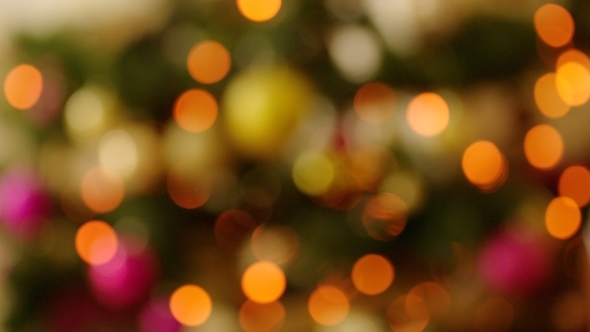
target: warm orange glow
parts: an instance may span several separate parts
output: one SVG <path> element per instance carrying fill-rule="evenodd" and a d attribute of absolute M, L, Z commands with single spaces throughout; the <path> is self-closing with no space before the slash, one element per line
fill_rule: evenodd
<path fill-rule="evenodd" d="M 428 308 L 426 304 L 422 298 L 415 295 L 407 294 L 409 295 L 401 296 L 392 302 L 387 311 L 387 316 L 390 327 L 395 332 L 419 332 L 424 330 L 430 319 Z"/>
<path fill-rule="evenodd" d="M 553 73 L 547 73 L 536 80 L 534 91 L 534 96 L 536 104 L 542 114 L 549 118 L 558 118 L 562 117 L 568 113 L 570 109 L 570 107 L 560 96 L 557 90 L 556 81 L 556 75 Z"/>
<path fill-rule="evenodd" d="M 171 296 L 169 304 L 172 315 L 178 322 L 186 326 L 197 326 L 203 324 L 210 316 L 212 309 L 212 302 L 208 293 L 200 287 L 195 285 L 184 285 L 177 289 Z"/>
<path fill-rule="evenodd" d="M 408 106 L 406 116 L 411 129 L 420 135 L 430 137 L 440 134 L 447 126 L 449 121 L 449 109 L 447 104 L 442 97 L 435 93 L 422 93 L 412 99 Z"/>
<path fill-rule="evenodd" d="M 547 230 L 550 235 L 558 239 L 567 239 L 574 235 L 577 232 L 581 225 L 581 213 L 579 207 L 573 199 L 568 197 L 561 196 L 553 199 L 549 204 L 546 210 L 545 217 L 545 225 Z"/>
<path fill-rule="evenodd" d="M 278 300 L 282 295 L 286 287 L 286 278 L 284 273 L 281 268 L 272 262 L 264 261 L 260 261 L 249 266 L 245 271 L 242 277 L 241 284 L 244 294 L 251 300 L 258 303 L 269 303 Z"/>
<path fill-rule="evenodd" d="M 553 47 L 560 47 L 569 43 L 573 36 L 575 27 L 573 19 L 569 12 L 564 8 L 556 4 L 546 4 L 537 9 L 534 15 L 534 26 L 537 34 L 542 41 Z"/>
<path fill-rule="evenodd" d="M 370 295 L 375 295 L 384 292 L 393 282 L 395 273 L 394 268 L 390 261 L 381 255 L 373 254 L 367 254 L 356 261 L 352 269 L 351 278 L 354 285 L 360 292 Z"/>
<path fill-rule="evenodd" d="M 590 72 L 590 58 L 584 53 L 576 49 L 569 49 L 560 54 L 556 62 L 556 68 L 558 68 L 569 62 L 573 62 L 578 63 L 582 65 Z"/>
<path fill-rule="evenodd" d="M 92 168 L 86 172 L 81 183 L 81 193 L 84 203 L 92 210 L 98 213 L 104 213 L 109 212 L 118 207 L 123 200 L 125 195 L 125 189 L 123 181 L 117 173 L 105 167 L 99 167 L 101 166 Z"/>
<path fill-rule="evenodd" d="M 215 221 L 214 230 L 215 237 L 219 245 L 225 249 L 229 254 L 237 254 L 242 247 L 243 241 L 253 232 L 257 225 L 253 217 L 245 211 L 234 209 L 223 212 Z"/>
<path fill-rule="evenodd" d="M 7 75 L 4 82 L 4 94 L 9 104 L 13 107 L 22 110 L 30 109 L 40 98 L 43 88 L 43 79 L 39 70 L 34 66 L 27 64 L 22 64 L 13 68 Z"/>
<path fill-rule="evenodd" d="M 115 231 L 110 225 L 103 221 L 94 220 L 84 223 L 78 230 L 75 237 L 75 248 L 80 258 L 87 263 L 93 265 L 101 265 L 110 261 L 114 256 L 118 247 L 118 239 Z"/>
<path fill-rule="evenodd" d="M 299 250 L 299 239 L 297 235 L 290 227 L 285 225 L 273 226 L 267 226 L 261 225 L 253 232 L 251 240 L 251 247 L 254 254 L 259 260 L 266 260 L 278 264 L 282 264 L 287 263 L 293 259 Z"/>
<path fill-rule="evenodd" d="M 353 101 L 354 109 L 358 116 L 364 121 L 370 123 L 377 124 L 381 123 L 390 118 L 395 110 L 396 104 L 396 97 L 392 88 L 388 85 L 383 83 L 374 82 L 372 83 L 367 83 L 357 90 Z"/>
<path fill-rule="evenodd" d="M 474 317 L 473 325 L 475 332 L 500 332 L 509 331 L 514 319 L 514 310 L 512 305 L 506 300 L 500 297 L 492 297 L 485 301 L 477 310 Z"/>
<path fill-rule="evenodd" d="M 311 294 L 308 303 L 308 309 L 312 318 L 316 323 L 327 326 L 331 326 L 339 324 L 348 316 L 349 310 L 349 301 L 345 294 L 337 287 L 329 285 L 321 285 Z"/>
<path fill-rule="evenodd" d="M 462 169 L 464 174 L 468 180 L 475 185 L 483 189 L 492 189 L 501 183 L 505 179 L 507 172 L 507 168 L 505 158 L 496 145 L 489 141 L 477 141 L 469 146 L 463 153 L 462 162 Z"/>
<path fill-rule="evenodd" d="M 180 127 L 189 132 L 195 133 L 204 131 L 210 128 L 216 121 L 218 112 L 218 105 L 216 99 L 207 91 L 200 89 L 191 89 L 180 95 L 176 101 L 173 110 L 173 116 L 176 122 Z"/>
<path fill-rule="evenodd" d="M 390 240 L 399 235 L 405 228 L 407 221 L 408 208 L 404 201 L 394 194 L 388 193 L 381 193 L 372 198 L 365 206 L 362 215 L 361 219 L 365 228 L 370 236 L 376 239 L 385 241 Z"/>
<path fill-rule="evenodd" d="M 590 202 L 590 172 L 586 167 L 579 165 L 575 165 L 567 168 L 561 174 L 558 185 L 558 191 L 560 196 L 566 196 L 572 198 L 580 208 L 586 205 Z"/>
<path fill-rule="evenodd" d="M 266 21 L 276 16 L 280 9 L 282 4 L 282 0 L 237 0 L 237 6 L 242 15 L 248 19 L 252 21 L 259 22 Z"/>
<path fill-rule="evenodd" d="M 432 319 L 433 320 L 441 320 L 447 316 L 451 307 L 451 299 L 449 293 L 439 284 L 435 282 L 422 282 L 411 289 L 408 293 L 408 295 L 413 295 L 421 298 L 425 303 Z"/>
<path fill-rule="evenodd" d="M 590 71 L 582 64 L 575 62 L 566 62 L 557 68 L 556 75 L 556 85 L 557 91 L 562 100 L 568 105 L 573 106 L 580 106 L 586 103 L 590 98 Z"/>
<path fill-rule="evenodd" d="M 534 167 L 541 169 L 552 169 L 560 162 L 563 156 L 564 146 L 563 140 L 559 132 L 554 127 L 545 124 L 541 124 L 530 129 L 525 136 L 524 141 L 524 153 L 527 160 Z"/>
<path fill-rule="evenodd" d="M 388 150 L 379 145 L 366 145 L 350 153 L 350 173 L 361 190 L 362 189 L 368 191 L 374 192 L 380 184 L 385 172 L 388 167 L 396 162 L 392 153 Z"/>
<path fill-rule="evenodd" d="M 184 169 L 182 166 L 176 166 L 169 171 L 167 178 L 167 187 L 168 193 L 171 198 L 177 205 L 186 209 L 194 209 L 199 207 L 206 203 L 210 196 L 212 191 L 212 185 L 211 180 L 208 175 L 198 171 L 192 170 L 192 171 Z"/>
<path fill-rule="evenodd" d="M 197 44 L 191 49 L 187 58 L 187 69 L 192 78 L 201 83 L 208 84 L 216 83 L 224 78 L 231 68 L 231 56 L 228 50 L 221 44 L 215 41 L 207 40 Z"/>
<path fill-rule="evenodd" d="M 245 332 L 271 332 L 278 331 L 282 326 L 284 322 L 286 313 L 284 306 L 278 301 L 264 304 L 258 303 L 248 300 L 241 306 L 239 313 L 239 321 L 240 325 Z"/>

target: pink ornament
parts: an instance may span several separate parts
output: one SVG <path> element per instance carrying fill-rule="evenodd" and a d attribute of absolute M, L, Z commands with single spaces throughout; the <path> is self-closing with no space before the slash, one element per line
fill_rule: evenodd
<path fill-rule="evenodd" d="M 140 313 L 139 318 L 139 327 L 141 332 L 177 332 L 181 330 L 181 325 L 173 316 L 169 307 L 169 299 L 165 298 L 163 298 L 153 301 L 152 301 L 145 306 Z"/>
<path fill-rule="evenodd" d="M 552 271 L 553 259 L 546 243 L 540 236 L 529 230 L 522 228 L 513 228 L 500 231 L 484 245 L 479 258 L 479 274 L 486 285 L 492 289 L 509 295 L 528 296 L 542 288 L 548 280 Z"/>

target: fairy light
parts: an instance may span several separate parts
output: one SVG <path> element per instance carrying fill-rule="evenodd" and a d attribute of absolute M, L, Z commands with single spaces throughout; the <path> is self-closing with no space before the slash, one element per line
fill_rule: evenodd
<path fill-rule="evenodd" d="M 81 259 L 87 263 L 93 265 L 99 265 L 107 263 L 114 257 L 118 247 L 118 238 L 114 230 L 110 225 L 103 221 L 98 220 L 94 220 L 85 223 L 77 230 L 75 238 L 75 245 L 76 251 Z"/>
<path fill-rule="evenodd" d="M 418 95 L 411 100 L 407 108 L 406 118 L 411 129 L 419 135 L 427 137 L 432 137 L 438 135 L 444 131 L 448 125 L 450 116 L 449 108 L 445 100 L 438 94 L 430 92 L 426 92 Z"/>
<path fill-rule="evenodd" d="M 528 130 L 524 139 L 524 153 L 527 160 L 534 167 L 541 169 L 551 169 L 557 166 L 563 157 L 564 144 L 561 134 L 552 126 L 545 124 L 540 124 Z"/>
<path fill-rule="evenodd" d="M 584 166 L 580 165 L 572 165 L 565 169 L 560 176 L 558 184 L 558 191 L 561 196 L 566 196 L 572 198 L 580 208 L 586 205 L 590 202 L 590 170 Z"/>
<path fill-rule="evenodd" d="M 203 324 L 210 317 L 212 310 L 212 301 L 208 293 L 202 288 L 200 286 L 188 284 L 180 287 L 174 291 L 170 298 L 169 304 L 171 312 L 175 319 L 180 323 L 186 326 L 198 326 Z"/>
<path fill-rule="evenodd" d="M 174 119 L 180 127 L 189 132 L 196 133 L 204 131 L 210 128 L 216 122 L 218 111 L 218 105 L 215 97 L 205 90 L 199 89 L 191 89 L 181 94 L 177 99 L 174 105 L 173 112 Z"/>
<path fill-rule="evenodd" d="M 333 326 L 339 324 L 348 316 L 350 308 L 350 304 L 348 299 L 344 292 L 335 286 L 329 285 L 321 285 L 311 293 L 308 302 L 308 310 L 313 320 L 320 325 L 329 326 Z"/>
<path fill-rule="evenodd" d="M 109 212 L 117 208 L 123 200 L 125 195 L 125 189 L 123 181 L 119 175 L 111 169 L 101 166 L 90 168 L 85 174 L 81 183 L 81 195 L 84 202 L 93 212 L 104 213 Z"/>
<path fill-rule="evenodd" d="M 569 43 L 573 36 L 575 27 L 573 19 L 568 10 L 561 6 L 556 4 L 551 3 L 542 6 L 535 11 L 534 18 L 534 27 L 537 34 L 542 41 L 553 47 L 560 47 Z"/>
<path fill-rule="evenodd" d="M 504 181 L 506 176 L 507 168 L 505 158 L 496 145 L 489 141 L 477 141 L 469 146 L 464 152 L 462 158 L 462 167 L 465 177 L 473 184 L 485 190 L 494 188 Z"/>
<path fill-rule="evenodd" d="M 40 97 L 43 90 L 43 78 L 41 73 L 35 66 L 28 64 L 21 64 L 10 70 L 4 81 L 4 94 L 8 103 L 13 107 L 20 110 L 25 110 L 30 108 L 36 104 Z"/>
<path fill-rule="evenodd" d="M 561 196 L 553 199 L 547 207 L 545 215 L 545 225 L 548 233 L 552 236 L 558 239 L 567 239 L 574 235 L 577 232 L 581 225 L 581 213 L 579 207 L 573 199 L 568 197 Z"/>
<path fill-rule="evenodd" d="M 282 0 L 237 0 L 236 3 L 239 10 L 242 15 L 246 18 L 252 21 L 256 22 L 260 22 L 267 21 L 271 19 L 277 15 L 281 8 L 282 4 Z"/>
<path fill-rule="evenodd" d="M 560 118 L 566 115 L 570 111 L 570 106 L 562 98 L 557 90 L 555 73 L 548 73 L 538 78 L 535 84 L 534 91 L 534 96 L 537 107 L 542 114 L 548 118 Z"/>
<path fill-rule="evenodd" d="M 227 74 L 231 67 L 231 55 L 225 46 L 218 42 L 210 40 L 205 40 L 195 45 L 189 52 L 186 63 L 188 71 L 192 78 L 201 83 L 206 84 L 213 84 L 223 79 Z"/>
<path fill-rule="evenodd" d="M 269 303 L 278 300 L 282 295 L 286 287 L 286 278 L 284 273 L 281 268 L 272 262 L 264 261 L 260 261 L 249 266 L 243 273 L 241 281 L 242 289 L 247 297 L 251 300 L 258 303 Z"/>
<path fill-rule="evenodd" d="M 375 295 L 384 292 L 393 282 L 395 273 L 394 268 L 390 261 L 386 258 L 380 255 L 374 254 L 367 254 L 356 261 L 352 268 L 351 277 L 354 286 L 361 292 L 368 295 Z"/>

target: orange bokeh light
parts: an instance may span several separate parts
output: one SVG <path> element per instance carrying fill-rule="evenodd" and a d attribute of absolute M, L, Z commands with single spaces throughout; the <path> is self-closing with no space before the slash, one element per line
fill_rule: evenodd
<path fill-rule="evenodd" d="M 541 169 L 552 169 L 561 161 L 564 151 L 564 144 L 560 133 L 552 126 L 544 124 L 540 124 L 530 129 L 526 134 L 524 140 L 524 153 L 527 160 L 534 167 Z"/>
<path fill-rule="evenodd" d="M 370 295 L 375 295 L 384 292 L 393 282 L 395 274 L 394 268 L 391 262 L 383 256 L 375 254 L 367 254 L 356 261 L 352 268 L 351 277 L 354 286 L 362 293 Z"/>
<path fill-rule="evenodd" d="M 218 113 L 218 105 L 215 97 L 205 90 L 199 89 L 191 89 L 181 94 L 177 99 L 174 105 L 173 112 L 174 119 L 180 127 L 189 132 L 195 133 L 202 132 L 210 128 L 216 121 Z"/>
<path fill-rule="evenodd" d="M 545 213 L 545 225 L 547 230 L 550 235 L 558 239 L 567 239 L 574 235 L 577 232 L 581 225 L 581 213 L 579 207 L 571 197 L 560 196 L 553 199 L 548 206 Z"/>
<path fill-rule="evenodd" d="M 101 265 L 110 261 L 114 256 L 118 247 L 118 238 L 115 231 L 110 225 L 103 221 L 93 220 L 85 223 L 77 230 L 75 238 L 75 248 L 80 258 L 87 263 L 93 265 Z"/>
<path fill-rule="evenodd" d="M 251 300 L 258 303 L 269 303 L 278 300 L 282 295 L 286 287 L 286 278 L 284 273 L 280 267 L 273 263 L 268 261 L 260 261 L 249 266 L 243 273 L 241 283 L 242 289 L 245 295 Z"/>
<path fill-rule="evenodd" d="M 259 22 L 266 21 L 271 19 L 276 16 L 280 9 L 282 5 L 282 0 L 237 0 L 236 4 L 239 10 L 243 16 L 252 21 Z"/>
<path fill-rule="evenodd" d="M 376 239 L 384 241 L 390 240 L 399 235 L 405 228 L 407 221 L 408 208 L 405 202 L 397 196 L 391 193 L 382 193 L 377 195 L 367 202 L 364 208 L 361 219 L 364 226 L 370 236 Z"/>
<path fill-rule="evenodd" d="M 192 78 L 201 83 L 206 84 L 210 84 L 215 83 L 223 79 L 227 74 L 231 67 L 231 56 L 226 47 L 216 41 L 206 40 L 195 45 L 189 52 L 187 59 L 187 69 Z"/>
<path fill-rule="evenodd" d="M 420 297 L 412 294 L 408 294 L 398 298 L 392 302 L 387 311 L 387 316 L 390 327 L 395 332 L 419 332 L 424 330 L 430 320 L 430 316 L 428 308 L 424 300 Z"/>
<path fill-rule="evenodd" d="M 177 289 L 171 296 L 169 303 L 170 310 L 174 318 L 180 323 L 186 326 L 197 326 L 203 324 L 210 316 L 212 309 L 212 302 L 208 293 L 200 287 L 195 285 L 184 285 Z"/>
<path fill-rule="evenodd" d="M 4 82 L 4 94 L 8 103 L 13 107 L 22 110 L 30 109 L 40 98 L 43 88 L 43 79 L 39 70 L 35 67 L 29 64 L 22 64 L 13 68 L 7 75 Z"/>
<path fill-rule="evenodd" d="M 584 166 L 578 165 L 574 165 L 565 169 L 561 174 L 558 185 L 558 191 L 560 196 L 566 196 L 572 198 L 580 208 L 586 205 L 590 202 L 590 170 Z"/>
<path fill-rule="evenodd" d="M 254 254 L 259 260 L 266 260 L 278 264 L 285 264 L 292 260 L 296 255 L 299 249 L 299 239 L 297 235 L 290 227 L 285 225 L 269 226 L 260 225 L 252 234 L 251 241 L 251 247 Z"/>
<path fill-rule="evenodd" d="M 379 124 L 390 118 L 395 110 L 396 104 L 396 97 L 393 89 L 388 85 L 383 83 L 373 82 L 364 85 L 358 89 L 354 97 L 353 102 L 354 109 L 357 114 L 363 121 L 374 124 Z"/>
<path fill-rule="evenodd" d="M 109 212 L 118 207 L 123 200 L 125 195 L 125 189 L 123 181 L 117 173 L 109 169 L 109 168 L 97 166 L 87 171 L 84 176 L 81 183 L 81 195 L 84 202 L 92 211 L 99 213 L 104 213 Z"/>
<path fill-rule="evenodd" d="M 570 109 L 570 107 L 560 96 L 557 90 L 555 73 L 547 73 L 537 79 L 534 89 L 534 96 L 536 104 L 541 113 L 548 118 L 558 118 L 562 117 L 568 113 Z"/>
<path fill-rule="evenodd" d="M 451 298 L 449 294 L 439 283 L 427 281 L 428 282 L 423 282 L 413 287 L 408 293 L 408 295 L 413 295 L 421 298 L 426 304 L 432 320 L 441 320 L 447 316 L 451 308 Z"/>
<path fill-rule="evenodd" d="M 212 181 L 208 175 L 198 171 L 185 169 L 183 165 L 178 165 L 170 170 L 167 177 L 167 187 L 168 193 L 171 198 L 177 205 L 186 209 L 194 209 L 199 207 L 206 203 L 212 192 Z"/>
<path fill-rule="evenodd" d="M 464 151 L 462 159 L 462 169 L 464 174 L 468 180 L 475 185 L 485 190 L 494 188 L 504 181 L 507 173 L 507 168 L 505 158 L 499 149 L 491 142 L 482 140 L 472 144 Z"/>
<path fill-rule="evenodd" d="M 582 65 L 590 72 L 590 58 L 584 53 L 574 48 L 565 51 L 560 54 L 556 62 L 556 68 L 558 68 L 565 64 L 569 62 L 573 62 L 578 63 Z"/>
<path fill-rule="evenodd" d="M 348 315 L 350 306 L 349 301 L 344 292 L 335 286 L 327 285 L 322 285 L 313 291 L 309 298 L 308 305 L 308 309 L 311 316 L 316 323 L 327 326 L 332 326 L 341 323 Z"/>
<path fill-rule="evenodd" d="M 241 307 L 239 313 L 239 321 L 240 325 L 245 332 L 271 332 L 278 331 L 282 326 L 284 322 L 286 314 L 284 306 L 278 301 L 262 304 L 247 300 Z"/>
<path fill-rule="evenodd" d="M 569 106 L 580 106 L 586 103 L 590 98 L 590 71 L 581 63 L 570 61 L 558 66 L 556 73 L 556 77 L 555 82 L 557 91 L 562 100 Z"/>
<path fill-rule="evenodd" d="M 537 9 L 534 15 L 534 25 L 536 33 L 541 40 L 552 47 L 560 47 L 569 43 L 573 37 L 575 26 L 573 19 L 568 10 L 557 4 L 546 4 Z"/>
<path fill-rule="evenodd" d="M 431 137 L 440 134 L 447 126 L 449 122 L 449 107 L 443 98 L 439 94 L 429 92 L 420 94 L 412 99 L 408 106 L 406 115 L 408 123 L 413 131 L 422 136 Z"/>

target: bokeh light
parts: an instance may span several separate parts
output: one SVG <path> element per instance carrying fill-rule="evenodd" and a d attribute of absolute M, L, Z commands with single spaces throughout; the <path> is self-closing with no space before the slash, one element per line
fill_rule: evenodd
<path fill-rule="evenodd" d="M 504 156 L 494 143 L 482 140 L 471 144 L 466 149 L 463 154 L 461 163 L 463 172 L 467 179 L 473 184 L 485 190 L 494 188 L 503 182 L 506 177 L 507 171 L 506 161 Z"/>
<path fill-rule="evenodd" d="M 387 311 L 387 318 L 391 329 L 395 332 L 421 332 L 428 325 L 430 318 L 428 307 L 422 298 L 418 296 L 409 294 L 397 298 L 392 302 Z"/>
<path fill-rule="evenodd" d="M 215 222 L 214 229 L 215 238 L 221 247 L 231 254 L 237 254 L 242 246 L 242 242 L 253 232 L 257 225 L 257 224 L 253 217 L 245 211 L 234 209 L 223 212 L 223 213 L 218 216 Z"/>
<path fill-rule="evenodd" d="M 282 295 L 286 287 L 286 278 L 282 269 L 274 263 L 267 261 L 259 261 L 249 266 L 244 272 L 242 276 L 241 283 L 242 289 L 245 295 L 251 300 L 258 303 L 269 303 L 278 300 Z"/>
<path fill-rule="evenodd" d="M 237 6 L 242 15 L 246 18 L 252 21 L 259 22 L 266 21 L 271 19 L 275 17 L 281 8 L 282 4 L 282 0 L 237 0 Z"/>
<path fill-rule="evenodd" d="M 354 97 L 353 102 L 354 109 L 357 114 L 363 121 L 374 124 L 379 124 L 390 118 L 395 110 L 396 106 L 396 96 L 393 89 L 389 85 L 378 82 L 372 82 L 364 85 L 358 89 Z"/>
<path fill-rule="evenodd" d="M 99 160 L 102 165 L 115 171 L 124 176 L 132 174 L 136 169 L 138 165 L 138 153 L 135 141 L 130 134 L 122 130 L 113 130 L 106 133 L 101 139 L 99 145 Z"/>
<path fill-rule="evenodd" d="M 351 82 L 358 83 L 364 82 L 376 76 L 382 66 L 383 58 L 380 40 L 374 31 L 364 26 L 349 24 L 334 29 L 331 34 L 327 45 L 329 54 L 333 64 L 338 70 L 344 78 Z"/>
<path fill-rule="evenodd" d="M 171 295 L 169 304 L 172 314 L 177 321 L 183 325 L 188 326 L 197 326 L 202 324 L 210 317 L 212 310 L 212 301 L 208 293 L 202 288 L 196 285 L 187 284 L 176 289 L 172 295 Z"/>
<path fill-rule="evenodd" d="M 450 115 L 449 108 L 445 100 L 439 95 L 435 93 L 427 92 L 415 96 L 410 102 L 407 108 L 406 117 L 411 129 L 419 135 L 429 137 L 435 136 L 443 132 L 448 125 Z"/>
<path fill-rule="evenodd" d="M 216 83 L 224 78 L 231 68 L 231 56 L 227 48 L 218 42 L 210 40 L 205 40 L 195 45 L 190 51 L 187 58 L 187 69 L 192 78 L 201 83 L 208 84 Z"/>
<path fill-rule="evenodd" d="M 547 73 L 537 79 L 534 89 L 534 96 L 537 107 L 542 114 L 548 118 L 558 118 L 562 117 L 568 113 L 570 109 L 570 107 L 560 96 L 557 90 L 556 76 L 555 73 Z"/>
<path fill-rule="evenodd" d="M 577 232 L 581 225 L 581 213 L 579 208 L 575 201 L 572 198 L 563 196 L 559 196 L 552 200 L 547 207 L 545 215 L 545 225 L 548 233 L 552 236 L 558 239 L 567 239 L 573 236 Z"/>
<path fill-rule="evenodd" d="M 566 62 L 558 67 L 556 73 L 556 86 L 558 94 L 565 103 L 570 106 L 580 106 L 586 103 L 590 98 L 590 71 L 582 64 L 575 62 Z"/>
<path fill-rule="evenodd" d="M 514 319 L 514 309 L 511 303 L 501 297 L 491 297 L 478 307 L 474 317 L 473 325 L 475 332 L 498 332 L 509 331 Z"/>
<path fill-rule="evenodd" d="M 370 144 L 351 151 L 349 158 L 349 172 L 360 189 L 371 192 L 374 192 L 382 181 L 385 171 L 389 168 L 395 167 L 396 163 L 395 157 L 393 155 L 390 151 L 379 145 Z"/>
<path fill-rule="evenodd" d="M 417 284 L 407 294 L 419 297 L 424 301 L 429 311 L 431 320 L 435 321 L 439 321 L 445 318 L 449 314 L 451 307 L 451 299 L 450 295 L 445 288 L 438 283 L 429 281 L 428 281 Z"/>
<path fill-rule="evenodd" d="M 20 64 L 12 69 L 7 75 L 4 81 L 4 94 L 8 103 L 16 109 L 25 110 L 30 108 L 36 104 L 40 97 L 43 89 L 43 78 L 41 73 L 35 66 L 28 64 Z"/>
<path fill-rule="evenodd" d="M 370 199 L 366 204 L 363 211 L 361 219 L 364 226 L 368 234 L 372 237 L 379 240 L 386 241 L 390 240 L 399 235 L 406 228 L 408 208 L 404 201 L 397 196 L 391 193 L 381 193 Z"/>
<path fill-rule="evenodd" d="M 110 114 L 112 114 L 116 104 L 116 99 L 113 92 L 106 88 L 99 86 L 89 85 L 76 90 L 68 99 L 64 107 L 64 120 L 67 132 L 71 137 L 76 139 L 83 138 L 89 138 L 101 133 L 110 119 Z"/>
<path fill-rule="evenodd" d="M 275 225 L 271 226 L 261 225 L 252 233 L 251 242 L 251 247 L 254 254 L 258 260 L 263 260 L 270 261 L 276 264 L 284 264 L 290 262 L 296 255 L 299 249 L 299 238 L 295 232 L 289 226 L 283 225 Z"/>
<path fill-rule="evenodd" d="M 550 3 L 551 4 L 546 4 L 537 9 L 534 15 L 534 25 L 536 33 L 541 40 L 552 47 L 560 47 L 569 43 L 573 36 L 575 27 L 573 19 L 568 10 L 559 5 Z"/>
<path fill-rule="evenodd" d="M 180 127 L 189 132 L 196 133 L 204 131 L 210 128 L 216 122 L 218 111 L 218 105 L 215 97 L 205 90 L 199 89 L 191 89 L 181 94 L 177 99 L 174 105 L 173 112 L 174 119 Z"/>
<path fill-rule="evenodd" d="M 240 325 L 245 332 L 271 332 L 278 331 L 283 325 L 286 315 L 286 311 L 281 302 L 277 301 L 266 303 L 257 303 L 248 299 L 241 307 L 239 313 L 239 321 Z"/>
<path fill-rule="evenodd" d="M 315 151 L 306 151 L 297 158 L 294 163 L 292 172 L 293 180 L 298 189 L 302 192 L 309 195 L 319 195 L 327 191 L 332 183 L 335 175 L 334 165 L 328 156 L 323 153 Z"/>
<path fill-rule="evenodd" d="M 320 325 L 331 326 L 339 324 L 348 316 L 350 308 L 349 300 L 343 291 L 338 288 L 337 286 L 327 285 L 321 285 L 311 293 L 308 302 L 308 310 L 313 320 Z"/>
<path fill-rule="evenodd" d="M 191 169 L 185 165 L 179 164 L 172 168 L 169 172 L 167 178 L 167 187 L 168 193 L 171 198 L 177 205 L 186 209 L 195 209 L 205 204 L 211 195 L 212 191 L 212 181 L 209 175 L 205 172 L 195 169 Z"/>
<path fill-rule="evenodd" d="M 393 265 L 388 259 L 380 255 L 374 254 L 367 254 L 356 261 L 353 266 L 351 274 L 351 278 L 354 285 L 361 293 L 372 295 L 379 294 L 387 290 L 394 280 L 395 272 Z"/>
<path fill-rule="evenodd" d="M 99 166 L 89 169 L 85 174 L 81 183 L 81 195 L 84 202 L 90 209 L 98 213 L 104 213 L 109 212 L 117 208 L 123 200 L 125 195 L 125 189 L 123 181 L 117 173 L 105 167 Z"/>
<path fill-rule="evenodd" d="M 564 144 L 561 134 L 552 126 L 545 124 L 540 124 L 530 129 L 526 134 L 524 140 L 524 153 L 527 160 L 534 167 L 541 169 L 553 169 L 561 160 L 564 153 Z"/>
<path fill-rule="evenodd" d="M 115 231 L 110 225 L 103 221 L 97 220 L 85 222 L 77 231 L 75 238 L 75 245 L 76 251 L 81 259 L 87 263 L 93 265 L 101 265 L 107 263 L 114 257 L 119 245 L 117 235 Z"/>
<path fill-rule="evenodd" d="M 584 166 L 580 165 L 572 165 L 565 169 L 561 174 L 558 184 L 558 192 L 560 196 L 566 196 L 572 198 L 580 208 L 586 205 L 590 202 L 590 170 Z"/>
<path fill-rule="evenodd" d="M 584 53 L 574 48 L 571 48 L 561 53 L 557 59 L 556 63 L 555 68 L 558 68 L 569 62 L 577 63 L 585 67 L 590 72 L 590 58 Z"/>

